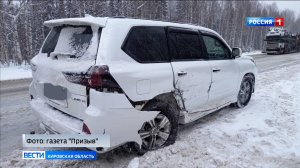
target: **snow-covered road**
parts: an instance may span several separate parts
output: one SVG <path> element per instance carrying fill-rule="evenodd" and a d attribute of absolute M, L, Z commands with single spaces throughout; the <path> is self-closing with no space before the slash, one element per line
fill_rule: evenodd
<path fill-rule="evenodd" d="M 112 153 L 100 155 L 98 160 L 93 162 L 73 161 L 25 161 L 21 159 L 21 133 L 27 133 L 32 130 L 37 130 L 37 122 L 29 107 L 29 98 L 26 91 L 20 91 L 1 94 L 1 154 L 0 167 L 116 167 L 127 167 L 130 161 L 130 166 L 135 167 L 139 164 L 139 167 L 296 167 L 300 167 L 300 66 L 300 53 L 283 55 L 254 55 L 257 65 L 260 71 L 256 85 L 256 91 L 248 106 L 242 109 L 226 108 L 203 118 L 193 123 L 180 127 L 178 138 L 175 144 L 156 151 L 149 152 L 140 158 L 133 154 L 118 149 Z"/>

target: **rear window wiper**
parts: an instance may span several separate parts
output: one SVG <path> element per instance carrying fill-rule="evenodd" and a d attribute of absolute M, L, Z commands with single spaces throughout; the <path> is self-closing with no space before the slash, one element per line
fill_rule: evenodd
<path fill-rule="evenodd" d="M 48 58 L 50 56 L 52 58 L 57 59 L 58 56 L 69 56 L 69 58 L 76 58 L 76 55 L 69 53 L 54 52 L 50 53 L 48 53 Z"/>

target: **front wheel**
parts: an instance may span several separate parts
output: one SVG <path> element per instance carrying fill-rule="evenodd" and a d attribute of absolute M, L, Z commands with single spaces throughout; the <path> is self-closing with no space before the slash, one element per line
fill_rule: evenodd
<path fill-rule="evenodd" d="M 284 54 L 284 49 L 282 48 L 280 48 L 280 54 Z"/>
<path fill-rule="evenodd" d="M 249 102 L 251 98 L 253 90 L 253 77 L 249 76 L 245 76 L 242 81 L 238 95 L 237 100 L 237 101 L 234 105 L 237 107 L 241 108 L 247 105 Z"/>

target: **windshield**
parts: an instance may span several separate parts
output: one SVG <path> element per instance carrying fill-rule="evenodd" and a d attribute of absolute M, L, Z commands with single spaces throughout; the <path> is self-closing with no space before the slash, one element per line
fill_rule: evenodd
<path fill-rule="evenodd" d="M 266 41 L 281 41 L 279 42 L 283 41 L 283 37 L 279 36 L 266 36 Z"/>
<path fill-rule="evenodd" d="M 70 58 L 89 59 L 95 59 L 99 42 L 100 35 L 101 29 L 98 30 L 98 32 L 93 32 L 91 26 L 60 26 L 58 27 L 54 27 L 51 31 L 46 40 L 42 48 L 42 53 L 48 53 L 48 56 L 54 57 L 61 56 L 67 56 Z"/>

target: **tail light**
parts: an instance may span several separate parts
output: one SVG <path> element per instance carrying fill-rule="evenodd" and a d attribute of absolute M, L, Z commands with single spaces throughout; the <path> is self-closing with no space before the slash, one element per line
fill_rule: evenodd
<path fill-rule="evenodd" d="M 109 91 L 115 91 L 122 92 L 122 90 L 110 73 L 109 70 L 108 66 L 104 65 L 100 66 L 93 66 L 89 68 L 87 72 L 63 72 L 63 74 L 68 81 L 74 83 L 75 83 L 99 90 L 101 91 L 106 88 Z"/>
<path fill-rule="evenodd" d="M 85 123 L 83 123 L 82 133 L 83 132 L 87 134 L 91 134 L 90 130 L 89 129 Z"/>

